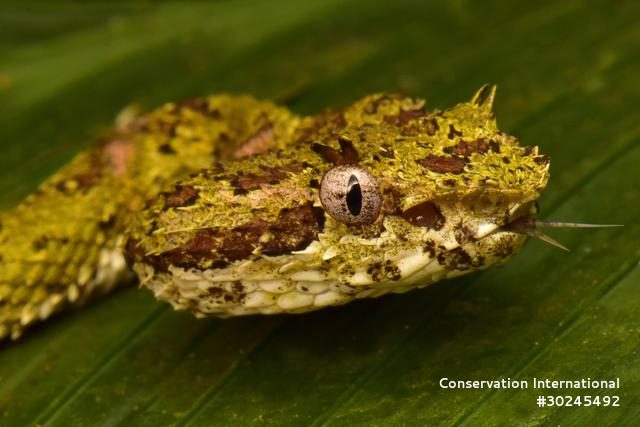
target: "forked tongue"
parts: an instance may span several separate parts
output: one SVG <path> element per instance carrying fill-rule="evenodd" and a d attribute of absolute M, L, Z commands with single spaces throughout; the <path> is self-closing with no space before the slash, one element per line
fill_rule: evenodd
<path fill-rule="evenodd" d="M 569 249 L 541 231 L 540 228 L 594 228 L 617 227 L 621 227 L 624 225 L 612 224 L 591 224 L 567 222 L 547 221 L 543 221 L 528 217 L 524 217 L 514 221 L 506 226 L 504 228 L 514 232 L 526 235 L 543 241 L 551 245 L 569 252 Z"/>

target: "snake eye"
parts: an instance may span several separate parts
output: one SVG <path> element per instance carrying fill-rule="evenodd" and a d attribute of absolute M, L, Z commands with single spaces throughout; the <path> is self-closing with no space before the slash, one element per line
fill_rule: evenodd
<path fill-rule="evenodd" d="M 376 221 L 380 212 L 381 199 L 376 180 L 371 174 L 362 167 L 351 165 L 341 165 L 333 168 L 326 172 L 320 185 L 320 200 L 326 212 L 335 219 L 346 224 L 371 224 Z"/>

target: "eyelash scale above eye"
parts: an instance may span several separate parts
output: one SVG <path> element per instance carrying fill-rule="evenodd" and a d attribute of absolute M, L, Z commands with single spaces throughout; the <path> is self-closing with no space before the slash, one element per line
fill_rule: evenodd
<path fill-rule="evenodd" d="M 320 185 L 320 200 L 326 212 L 336 220 L 350 225 L 361 224 L 371 224 L 376 221 L 380 212 L 381 198 L 376 179 L 364 168 L 354 165 L 339 165 L 326 172 Z"/>

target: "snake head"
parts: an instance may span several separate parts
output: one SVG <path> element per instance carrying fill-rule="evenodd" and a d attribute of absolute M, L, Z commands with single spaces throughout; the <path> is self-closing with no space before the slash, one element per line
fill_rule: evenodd
<path fill-rule="evenodd" d="M 360 298 L 404 291 L 503 262 L 523 245 L 527 237 L 510 226 L 536 215 L 536 202 L 549 177 L 549 158 L 539 153 L 537 147 L 521 147 L 515 138 L 498 131 L 492 107 L 496 87 L 484 86 L 470 100 L 443 111 L 428 111 L 423 101 L 392 94 L 377 94 L 366 97 L 343 110 L 300 119 L 288 143 L 278 143 L 276 149 L 230 162 L 184 179 L 157 198 L 132 224 L 125 250 L 129 261 L 145 285 L 180 309 L 188 308 L 200 315 L 226 315 L 307 311 Z"/>
<path fill-rule="evenodd" d="M 320 192 L 322 204 L 333 220 L 326 225 L 336 230 L 329 235 L 341 237 L 334 241 L 329 254 L 343 254 L 337 266 L 353 276 L 350 283 L 368 284 L 372 281 L 385 283 L 396 291 L 409 289 L 417 284 L 466 273 L 504 262 L 524 243 L 527 237 L 510 225 L 537 215 L 536 202 L 549 177 L 549 158 L 540 154 L 537 147 L 520 147 L 517 139 L 498 130 L 492 106 L 495 96 L 495 86 L 483 86 L 470 100 L 443 111 L 427 111 L 423 101 L 390 94 L 373 95 L 360 100 L 342 114 L 349 126 L 323 135 L 313 148 L 331 164 L 325 173 Z M 349 189 L 364 176 L 365 184 L 356 189 L 362 194 L 354 208 L 362 210 L 358 217 L 374 218 L 358 222 L 349 216 Z M 371 259 L 376 262 L 361 262 Z"/>

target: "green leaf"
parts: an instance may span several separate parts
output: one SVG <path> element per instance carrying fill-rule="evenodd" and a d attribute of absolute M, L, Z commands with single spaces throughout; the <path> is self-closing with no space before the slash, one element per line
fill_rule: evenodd
<path fill-rule="evenodd" d="M 7 210 L 110 125 L 118 110 L 132 103 L 150 108 L 164 101 L 218 92 L 248 93 L 286 103 L 297 112 L 310 113 L 347 104 L 365 94 L 381 90 L 398 91 L 426 98 L 430 108 L 444 108 L 466 99 L 483 83 L 492 82 L 500 86 L 495 108 L 501 128 L 552 157 L 552 179 L 540 203 L 545 219 L 626 224 L 621 229 L 561 230 L 552 235 L 574 250 L 568 254 L 534 241 L 504 267 L 437 284 L 425 290 L 356 303 L 307 315 L 198 320 L 154 300 L 150 293 L 131 287 L 35 329 L 17 343 L 3 343 L 0 349 L 0 425 L 46 425 L 460 425 L 636 425 L 640 420 L 640 267 L 640 173 L 640 122 L 637 115 L 640 98 L 640 5 L 636 2 L 580 1 L 511 2 L 496 0 L 480 2 L 345 1 L 235 1 L 171 3 L 3 3 L 0 23 L 0 205 Z M 537 395 L 619 395 L 621 407 L 537 408 Z M 620 389 L 533 390 L 534 379 L 620 379 Z M 529 389 L 442 389 L 439 379 L 488 380 L 507 378 L 529 381 Z"/>

